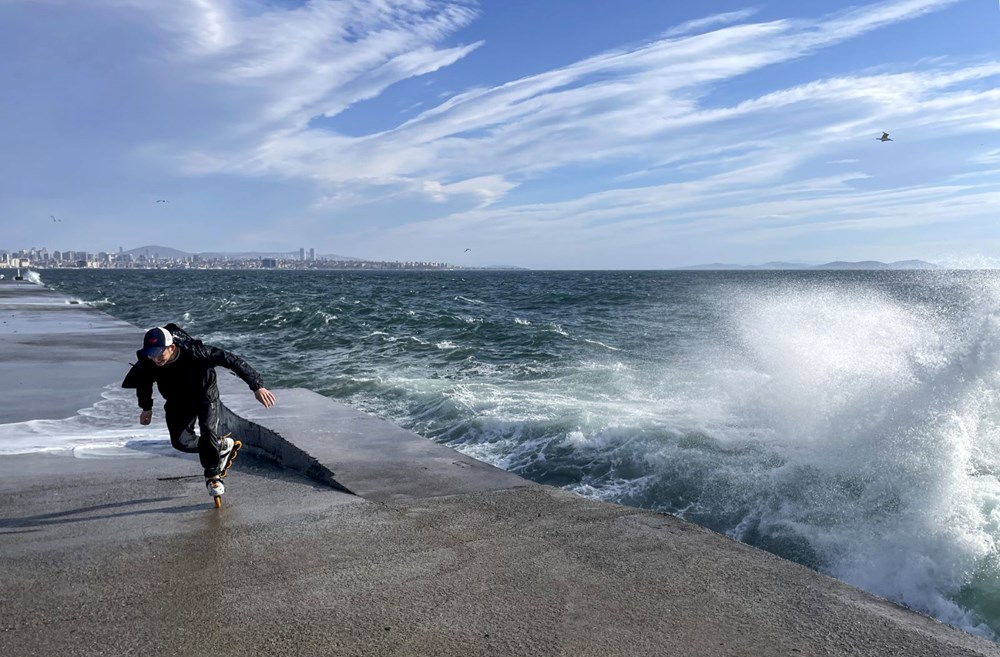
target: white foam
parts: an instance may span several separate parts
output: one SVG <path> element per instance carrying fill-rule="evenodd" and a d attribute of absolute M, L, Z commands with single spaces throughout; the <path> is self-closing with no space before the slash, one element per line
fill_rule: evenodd
<path fill-rule="evenodd" d="M 117 305 L 106 297 L 99 300 L 85 301 L 81 302 L 87 305 L 94 308 L 100 308 L 108 306 L 113 306 Z M 75 302 L 79 302 L 78 300 Z"/>
<path fill-rule="evenodd" d="M 831 575 L 965 629 L 990 636 L 990 630 L 954 601 L 982 564 L 997 557 L 1000 519 L 1000 483 L 995 476 L 979 476 L 980 472 L 1000 472 L 1000 309 L 994 288 L 979 298 L 982 305 L 959 319 L 936 308 L 902 303 L 865 289 L 818 289 L 813 286 L 743 296 L 736 304 L 732 322 L 741 347 L 732 360 L 743 359 L 744 370 L 734 366 L 719 387 L 726 392 L 733 420 L 729 429 L 717 424 L 712 433 L 731 440 L 757 435 L 782 462 L 775 468 L 736 473 L 751 510 L 730 535 L 742 539 L 749 530 L 805 537 Z"/>
<path fill-rule="evenodd" d="M 622 349 L 615 347 L 611 346 L 597 340 L 587 339 L 582 340 L 587 343 L 596 345 L 612 351 L 619 351 Z"/>
<path fill-rule="evenodd" d="M 90 407 L 79 410 L 77 415 L 63 419 L 30 420 L 25 422 L 0 424 L 0 455 L 7 455 L 55 451 L 72 451 L 75 456 L 93 458 L 103 450 L 123 448 L 131 442 L 156 443 L 170 448 L 167 430 L 161 413 L 154 412 L 154 422 L 146 426 L 138 425 L 139 410 L 136 404 L 134 392 L 123 390 L 115 386 L 108 386 L 102 392 L 102 399 Z"/>
<path fill-rule="evenodd" d="M 569 336 L 568 332 L 564 329 L 559 324 L 553 323 L 547 323 L 544 327 L 548 330 L 556 333 L 563 336 Z"/>

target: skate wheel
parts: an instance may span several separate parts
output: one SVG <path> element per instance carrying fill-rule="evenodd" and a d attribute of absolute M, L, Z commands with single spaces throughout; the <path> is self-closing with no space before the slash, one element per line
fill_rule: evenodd
<path fill-rule="evenodd" d="M 222 504 L 222 498 L 221 496 L 218 496 L 214 497 L 214 505 L 216 509 L 221 508 Z"/>

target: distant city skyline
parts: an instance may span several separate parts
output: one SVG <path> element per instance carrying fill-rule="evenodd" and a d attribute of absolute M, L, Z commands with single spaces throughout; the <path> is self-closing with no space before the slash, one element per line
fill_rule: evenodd
<path fill-rule="evenodd" d="M 325 258 L 350 260 L 360 259 L 352 256 L 342 256 L 338 254 L 317 254 L 315 247 L 300 247 L 296 249 L 284 251 L 258 251 L 254 252 L 238 251 L 229 252 L 221 251 L 206 251 L 194 252 L 186 251 L 165 245 L 154 245 L 150 244 L 126 249 L 121 245 L 113 249 L 107 247 L 95 250 L 91 249 L 60 249 L 50 248 L 46 245 L 25 247 L 11 249 L 0 246 L 0 254 L 24 253 L 33 251 L 38 252 L 58 253 L 63 252 L 81 252 L 118 254 L 127 253 L 135 255 L 142 253 L 146 255 L 161 254 L 165 257 L 183 257 L 187 256 L 224 254 L 231 256 L 250 255 L 256 257 L 278 256 L 283 257 L 295 257 L 303 259 Z"/>
<path fill-rule="evenodd" d="M 98 251 L 103 243 L 168 243 L 191 253 L 233 251 L 347 253 L 362 259 L 439 261 L 468 266 L 512 265 L 538 269 L 660 269 L 714 262 L 748 264 L 794 259 L 814 262 L 921 259 L 949 266 L 978 267 L 1000 264 L 1000 126 L 996 109 L 1000 104 L 1000 6 L 976 0 L 881 0 L 851 5 L 775 0 L 771 3 L 556 0 L 522 3 L 493 0 L 311 0 L 88 1 L 10 0 L 0 3 L 0 77 L 6 102 L 0 105 L 5 137 L 0 154 L 0 249 L 61 243 Z"/>
<path fill-rule="evenodd" d="M 432 270 L 464 268 L 451 263 L 409 260 L 403 261 L 373 261 L 329 255 L 316 256 L 314 248 L 307 252 L 303 247 L 296 252 L 272 253 L 268 252 L 250 253 L 189 253 L 168 247 L 150 245 L 127 250 L 121 247 L 116 251 L 104 250 L 94 252 L 72 249 L 50 251 L 46 247 L 12 250 L 0 249 L 0 268 L 126 268 L 202 268 L 271 269 L 275 268 L 360 269 L 427 269 Z"/>

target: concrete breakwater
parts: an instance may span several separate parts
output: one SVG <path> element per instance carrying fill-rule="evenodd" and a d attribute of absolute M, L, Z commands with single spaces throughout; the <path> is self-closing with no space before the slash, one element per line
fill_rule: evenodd
<path fill-rule="evenodd" d="M 126 440 L 115 449 L 87 450 L 85 435 L 70 449 L 0 456 L 0 566 L 5 577 L 0 601 L 0 655 L 263 654 L 406 655 L 1000 655 L 1000 647 L 786 561 L 667 515 L 593 501 L 526 481 L 304 389 L 275 390 L 279 405 L 269 410 L 256 405 L 243 383 L 220 372 L 227 426 L 249 445 L 227 481 L 226 506 L 215 511 L 205 492 L 197 462 L 149 440 Z M 101 391 L 120 382 L 143 331 L 37 285 L 0 282 L 0 428 L 71 416 L 101 400 Z"/>

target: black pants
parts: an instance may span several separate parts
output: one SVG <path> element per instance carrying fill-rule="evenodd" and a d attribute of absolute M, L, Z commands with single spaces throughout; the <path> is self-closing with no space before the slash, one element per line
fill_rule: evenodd
<path fill-rule="evenodd" d="M 168 401 L 165 405 L 165 418 L 172 445 L 177 450 L 188 453 L 198 453 L 206 478 L 219 474 L 220 470 L 218 426 L 219 422 L 219 400 L 204 399 L 192 402 Z M 199 435 L 194 432 L 196 421 L 199 426 Z"/>

